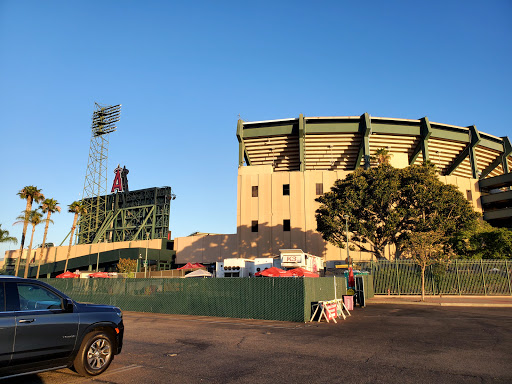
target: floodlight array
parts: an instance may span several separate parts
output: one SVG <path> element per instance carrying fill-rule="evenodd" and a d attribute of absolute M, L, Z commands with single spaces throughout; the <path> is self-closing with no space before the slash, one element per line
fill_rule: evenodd
<path fill-rule="evenodd" d="M 110 133 L 115 131 L 116 129 L 115 123 L 120 120 L 120 113 L 121 105 L 110 106 L 102 107 L 97 104 L 98 109 L 93 112 L 92 123 L 92 129 L 94 136 L 98 136 Z"/>

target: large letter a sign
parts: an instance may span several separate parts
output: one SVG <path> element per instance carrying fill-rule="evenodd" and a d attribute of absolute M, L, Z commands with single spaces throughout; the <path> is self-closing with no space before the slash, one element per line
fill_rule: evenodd
<path fill-rule="evenodd" d="M 115 174 L 115 176 L 111 191 L 111 193 L 118 192 L 123 192 L 123 186 L 121 174 L 122 173 L 122 169 L 119 164 L 118 167 L 114 170 Z"/>

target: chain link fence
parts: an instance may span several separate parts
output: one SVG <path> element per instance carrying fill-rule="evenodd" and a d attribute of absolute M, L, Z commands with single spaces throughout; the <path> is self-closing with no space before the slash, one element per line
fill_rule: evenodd
<path fill-rule="evenodd" d="M 325 277 L 323 278 L 229 278 L 195 279 L 165 278 L 137 279 L 49 279 L 45 281 L 77 301 L 89 303 L 115 305 L 126 311 L 132 311 L 190 315 L 274 320 L 300 322 L 307 322 L 310 318 L 312 304 L 320 300 L 331 300 L 346 293 L 346 279 L 342 277 Z M 373 297 L 373 286 L 370 277 L 365 275 L 366 297 Z"/>
<path fill-rule="evenodd" d="M 512 286 L 511 282 L 512 270 L 512 262 L 507 260 L 453 260 L 446 265 L 435 265 L 428 267 L 425 272 L 425 294 L 432 295 L 512 295 Z M 375 294 L 408 295 L 421 294 L 421 268 L 411 260 L 392 261 L 364 262 L 358 263 L 359 268 L 369 272 L 373 277 Z"/>

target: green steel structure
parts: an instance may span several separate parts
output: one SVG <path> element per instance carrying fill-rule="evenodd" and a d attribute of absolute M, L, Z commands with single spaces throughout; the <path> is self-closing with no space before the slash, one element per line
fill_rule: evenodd
<path fill-rule="evenodd" d="M 129 171 L 124 168 L 121 172 L 122 184 L 126 184 L 118 194 L 107 194 L 107 185 L 108 135 L 116 130 L 115 123 L 119 121 L 121 105 L 111 106 L 101 106 L 96 103 L 96 109 L 93 114 L 91 143 L 82 199 L 87 212 L 81 216 L 79 221 L 78 244 L 92 244 L 102 242 L 113 242 L 158 239 L 166 239 L 168 235 L 170 204 L 170 200 L 176 198 L 169 187 L 151 188 L 128 192 L 128 185 L 126 175 Z"/>
<path fill-rule="evenodd" d="M 251 165 L 274 164 L 274 171 L 339 170 L 353 170 L 361 166 L 368 167 L 371 155 L 379 148 L 387 147 L 391 154 L 404 153 L 408 155 L 409 164 L 430 160 L 441 170 L 442 175 L 456 175 L 477 178 L 483 178 L 510 172 L 512 161 L 512 148 L 508 137 L 497 137 L 478 131 L 475 126 L 463 127 L 431 122 L 426 117 L 416 120 L 376 117 L 371 117 L 367 112 L 360 116 L 332 117 L 306 117 L 301 114 L 298 118 L 250 122 L 238 121 L 237 134 L 239 145 L 239 165 Z"/>
<path fill-rule="evenodd" d="M 87 213 L 81 216 L 79 221 L 80 229 L 80 233 L 78 239 L 78 244 L 89 244 L 93 242 L 101 225 L 105 220 L 107 209 L 107 166 L 108 156 L 109 134 L 116 130 L 115 123 L 119 121 L 121 105 L 109 106 L 102 106 L 96 103 L 96 109 L 93 113 L 91 130 L 92 132 L 91 136 L 89 156 L 82 197 Z"/>
<path fill-rule="evenodd" d="M 92 244 L 104 241 L 113 242 L 155 239 L 167 239 L 169 227 L 170 203 L 175 197 L 170 187 L 153 188 L 117 193 L 102 197 L 106 202 L 106 211 L 94 232 L 94 238 L 87 237 L 92 231 L 86 225 L 83 230 L 80 225 L 79 238 L 90 240 L 85 244 Z M 92 215 L 96 214 L 93 203 L 96 198 L 83 200 L 93 208 Z"/>

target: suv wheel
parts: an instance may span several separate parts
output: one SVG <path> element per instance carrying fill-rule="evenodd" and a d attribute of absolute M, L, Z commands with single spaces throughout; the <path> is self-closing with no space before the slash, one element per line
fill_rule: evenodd
<path fill-rule="evenodd" d="M 104 332 L 98 331 L 89 334 L 85 337 L 73 364 L 76 371 L 83 376 L 93 376 L 98 375 L 106 370 L 113 359 L 113 344 L 109 335 Z"/>

